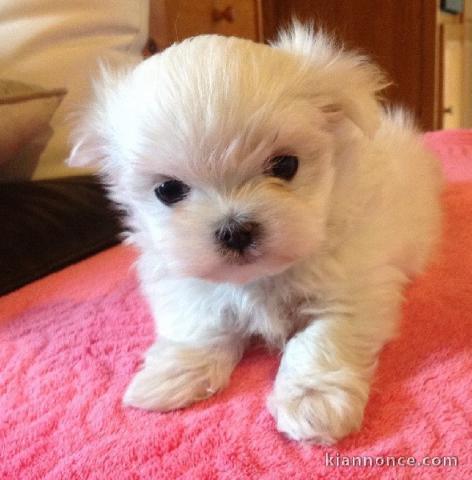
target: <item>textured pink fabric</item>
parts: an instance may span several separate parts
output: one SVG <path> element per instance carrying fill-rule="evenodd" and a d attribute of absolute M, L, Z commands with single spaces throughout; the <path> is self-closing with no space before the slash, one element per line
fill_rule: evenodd
<path fill-rule="evenodd" d="M 472 180 L 472 130 L 458 129 L 454 130 L 447 130 L 439 132 L 431 132 L 425 134 L 425 141 L 426 145 L 438 154 L 443 160 L 444 171 L 449 181 L 458 182 Z"/>
<path fill-rule="evenodd" d="M 166 414 L 150 413 L 121 407 L 122 393 L 140 363 L 140 356 L 153 340 L 152 322 L 148 308 L 140 296 L 131 264 L 135 254 L 128 248 L 117 247 L 0 298 L 0 478 L 16 480 L 49 479 L 263 479 L 458 478 L 472 478 L 471 437 L 472 235 L 472 183 L 450 184 L 445 195 L 446 231 L 442 249 L 432 267 L 408 290 L 400 337 L 384 349 L 361 431 L 332 447 L 304 446 L 290 441 L 278 434 L 264 404 L 277 369 L 278 357 L 259 348 L 250 349 L 234 373 L 229 387 L 215 397 L 186 410 Z M 472 132 L 429 133 L 425 141 L 443 156 L 446 171 L 453 179 L 472 177 Z M 414 456 L 418 461 L 427 456 L 459 456 L 459 467 L 326 467 L 325 454 L 336 456 Z"/>

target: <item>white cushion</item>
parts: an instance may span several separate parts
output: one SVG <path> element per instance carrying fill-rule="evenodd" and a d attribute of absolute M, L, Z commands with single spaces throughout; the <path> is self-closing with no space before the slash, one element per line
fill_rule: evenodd
<path fill-rule="evenodd" d="M 86 102 L 90 94 L 90 82 L 96 72 L 98 59 L 103 58 L 118 64 L 139 61 L 148 34 L 149 0 L 0 0 L 0 73 L 2 77 L 52 88 L 67 87 L 68 94 L 54 116 L 52 122 L 54 134 L 40 158 L 39 163 L 33 175 L 33 179 L 52 178 L 82 173 L 63 164 L 69 152 L 69 127 L 66 121 L 68 116 Z"/>

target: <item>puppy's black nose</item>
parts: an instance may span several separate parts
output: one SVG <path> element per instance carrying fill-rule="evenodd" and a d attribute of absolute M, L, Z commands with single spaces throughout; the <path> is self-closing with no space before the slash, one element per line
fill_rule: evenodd
<path fill-rule="evenodd" d="M 246 248 L 250 246 L 254 239 L 258 226 L 255 222 L 241 222 L 231 219 L 215 232 L 215 236 L 218 242 L 227 249 L 238 251 L 242 253 Z"/>

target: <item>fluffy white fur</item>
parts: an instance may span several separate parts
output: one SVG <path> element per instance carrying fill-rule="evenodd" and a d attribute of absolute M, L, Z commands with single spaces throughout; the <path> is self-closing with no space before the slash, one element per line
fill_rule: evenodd
<path fill-rule="evenodd" d="M 436 161 L 424 148 L 408 117 L 399 110 L 384 112 L 375 95 L 386 85 L 380 71 L 363 57 L 338 49 L 328 38 L 296 24 L 271 47 L 236 38 L 201 36 L 181 42 L 124 73 L 106 72 L 96 88 L 96 100 L 77 129 L 70 165 L 83 165 L 97 160 L 112 196 L 127 212 L 130 239 L 140 250 L 138 269 L 142 287 L 155 316 L 158 338 L 123 398 L 126 405 L 166 411 L 187 406 L 225 387 L 251 336 L 257 335 L 284 351 L 268 406 L 280 431 L 295 439 L 329 444 L 360 428 L 379 351 L 396 332 L 404 286 L 411 277 L 422 270 L 439 235 L 441 179 Z M 252 249 L 253 262 L 228 262 L 215 245 L 214 226 L 230 213 L 262 223 L 264 234 Z M 269 158 L 282 153 L 297 155 L 301 164 L 295 177 L 287 182 L 264 174 Z M 173 206 L 165 206 L 155 197 L 154 188 L 168 178 L 177 178 L 191 187 L 188 197 Z"/>

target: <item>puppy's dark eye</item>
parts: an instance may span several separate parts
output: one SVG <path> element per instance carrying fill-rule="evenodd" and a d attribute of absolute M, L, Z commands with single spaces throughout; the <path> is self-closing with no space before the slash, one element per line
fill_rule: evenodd
<path fill-rule="evenodd" d="M 295 175 L 298 169 L 298 164 L 299 162 L 297 156 L 287 155 L 272 157 L 268 173 L 273 176 L 286 180 L 291 180 Z"/>
<path fill-rule="evenodd" d="M 171 205 L 176 203 L 184 199 L 190 190 L 190 187 L 178 180 L 173 179 L 164 182 L 157 186 L 154 191 L 157 197 L 160 201 L 166 205 Z"/>

